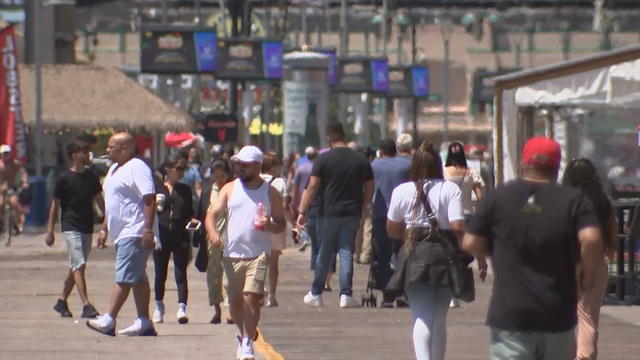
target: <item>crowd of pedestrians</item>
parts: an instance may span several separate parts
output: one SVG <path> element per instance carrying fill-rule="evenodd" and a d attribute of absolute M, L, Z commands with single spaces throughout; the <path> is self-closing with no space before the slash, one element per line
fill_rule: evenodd
<path fill-rule="evenodd" d="M 130 327 L 117 331 L 120 336 L 156 336 L 154 324 L 163 322 L 165 313 L 164 295 L 169 261 L 173 258 L 175 282 L 178 290 L 177 323 L 187 324 L 188 264 L 194 258 L 196 268 L 206 274 L 212 325 L 222 323 L 222 303 L 228 301 L 229 311 L 224 322 L 237 325 L 238 359 L 253 359 L 261 306 L 277 306 L 278 259 L 287 245 L 287 227 L 300 239 L 300 251 L 310 246 L 311 287 L 301 301 L 308 306 L 320 307 L 332 273 L 339 272 L 339 308 L 351 308 L 363 306 L 353 295 L 353 265 L 364 257 L 357 254 L 358 234 L 366 238 L 365 219 L 371 224 L 370 241 L 370 268 L 373 288 L 382 291 L 383 309 L 408 303 L 413 317 L 412 336 L 416 359 L 445 359 L 447 337 L 446 320 L 449 308 L 459 306 L 452 285 L 455 279 L 450 266 L 452 254 L 467 254 L 467 262 L 477 262 L 479 280 L 486 280 L 489 257 L 495 277 L 486 321 L 491 330 L 491 359 L 596 359 L 598 318 L 607 278 L 604 259 L 617 245 L 617 224 L 609 201 L 588 158 L 570 160 L 560 186 L 557 181 L 560 164 L 560 147 L 555 141 L 542 137 L 530 139 L 523 147 L 520 178 L 487 193 L 481 175 L 468 166 L 463 143 L 449 143 L 445 159 L 428 140 L 413 148 L 414 139 L 408 134 L 381 141 L 374 161 L 349 146 L 342 124 L 333 122 L 325 129 L 330 149 L 305 148 L 303 158 L 282 163 L 275 152 L 264 152 L 254 145 L 243 146 L 235 156 L 214 145 L 211 160 L 202 165 L 194 148 L 169 156 L 157 172 L 136 156 L 133 138 L 129 133 L 117 133 L 108 140 L 107 154 L 113 162 L 102 184 L 86 167 L 89 163 L 89 145 L 76 139 L 66 147 L 71 167 L 57 177 L 45 243 L 52 246 L 59 207 L 62 211 L 61 228 L 69 253 L 69 269 L 54 310 L 64 317 L 72 316 L 66 300 L 75 286 L 83 304 L 82 317 L 93 318 L 86 323 L 89 328 L 114 337 L 118 312 L 132 289 L 138 317 Z M 104 191 L 104 221 L 99 228 L 98 247 L 106 247 L 107 236 L 116 245 L 115 276 L 108 308 L 100 316 L 89 300 L 84 273 L 90 253 L 93 229 L 93 200 L 101 204 Z M 153 255 L 155 311 L 149 316 L 150 287 L 146 271 L 147 258 Z M 388 288 L 400 284 L 401 292 Z"/>

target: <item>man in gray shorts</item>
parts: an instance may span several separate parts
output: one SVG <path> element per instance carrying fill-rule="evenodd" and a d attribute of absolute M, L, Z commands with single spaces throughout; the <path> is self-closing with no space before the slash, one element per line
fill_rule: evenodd
<path fill-rule="evenodd" d="M 151 169 L 141 160 L 134 157 L 134 139 L 129 133 L 117 133 L 110 138 L 107 147 L 107 154 L 114 163 L 109 170 L 103 184 L 105 195 L 105 220 L 99 238 L 99 242 L 105 242 L 108 233 L 115 244 L 116 248 L 115 279 L 107 312 L 94 320 L 87 321 L 87 327 L 104 334 L 114 336 L 117 315 L 132 288 L 138 317 L 130 327 L 118 331 L 118 335 L 133 336 L 153 336 L 157 335 L 149 316 L 150 289 L 146 271 L 146 263 L 154 248 L 154 243 L 157 236 L 157 226 L 154 222 L 155 218 L 155 191 Z"/>
<path fill-rule="evenodd" d="M 93 228 L 93 201 L 95 197 L 102 207 L 101 187 L 98 177 L 85 167 L 90 163 L 89 154 L 89 145 L 79 140 L 75 140 L 68 144 L 66 150 L 71 163 L 70 169 L 63 172 L 56 178 L 54 193 L 49 215 L 48 229 L 45 241 L 49 247 L 55 243 L 54 230 L 57 219 L 57 211 L 59 205 L 62 211 L 61 222 L 61 229 L 66 242 L 69 255 L 70 268 L 64 282 L 62 294 L 53 308 L 57 312 L 63 317 L 73 317 L 66 302 L 75 285 L 83 305 L 82 318 L 93 318 L 99 315 L 88 299 L 85 277 L 85 267 L 91 248 Z"/>

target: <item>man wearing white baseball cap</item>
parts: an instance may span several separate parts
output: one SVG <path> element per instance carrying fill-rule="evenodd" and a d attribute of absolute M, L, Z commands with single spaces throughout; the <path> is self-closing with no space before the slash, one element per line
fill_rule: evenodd
<path fill-rule="evenodd" d="M 223 266 L 226 278 L 225 289 L 229 299 L 229 308 L 231 315 L 239 330 L 238 339 L 239 343 L 237 355 L 238 359 L 254 359 L 253 342 L 257 336 L 257 326 L 260 315 L 260 301 L 264 294 L 264 286 L 267 274 L 271 244 L 270 233 L 284 232 L 285 222 L 282 197 L 278 191 L 259 176 L 264 155 L 256 146 L 244 146 L 236 155 L 232 156 L 238 178 L 223 187 L 216 202 L 207 214 L 205 222 L 209 242 L 215 247 L 224 246 L 223 255 Z M 222 216 L 226 216 L 227 224 L 225 233 L 218 233 L 215 225 Z"/>

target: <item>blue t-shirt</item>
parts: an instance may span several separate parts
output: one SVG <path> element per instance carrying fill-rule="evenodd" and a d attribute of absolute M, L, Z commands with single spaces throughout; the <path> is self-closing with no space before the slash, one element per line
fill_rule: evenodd
<path fill-rule="evenodd" d="M 195 197 L 195 187 L 196 183 L 201 182 L 202 182 L 202 179 L 199 173 L 198 169 L 191 166 L 187 166 L 184 173 L 183 178 L 179 181 L 189 186 L 191 189 Z"/>
<path fill-rule="evenodd" d="M 372 212 L 374 217 L 386 217 L 392 194 L 394 188 L 402 183 L 408 181 L 409 177 L 411 162 L 407 159 L 403 157 L 383 157 L 373 161 L 372 166 L 374 177 L 374 190 Z"/>

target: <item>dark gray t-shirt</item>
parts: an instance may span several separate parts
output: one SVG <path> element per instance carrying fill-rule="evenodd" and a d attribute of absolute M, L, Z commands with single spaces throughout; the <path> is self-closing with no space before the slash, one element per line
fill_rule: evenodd
<path fill-rule="evenodd" d="M 330 217 L 345 216 L 360 216 L 363 197 L 363 184 L 368 181 L 373 179 L 372 169 L 366 158 L 361 154 L 347 147 L 338 147 L 331 150 L 318 156 L 314 163 L 311 175 L 319 177 L 321 181 L 320 190 L 322 194 L 322 204 L 321 215 Z"/>
<path fill-rule="evenodd" d="M 93 233 L 93 228 L 94 215 L 93 206 L 93 200 L 95 196 L 103 190 L 98 178 L 91 170 L 86 170 L 81 173 L 77 173 L 70 170 L 66 170 L 60 173 L 56 179 L 53 196 L 60 200 L 61 213 L 61 231 L 77 231 L 83 233 Z"/>
<path fill-rule="evenodd" d="M 468 229 L 470 233 L 488 238 L 495 278 L 486 323 L 493 328 L 520 331 L 559 332 L 571 330 L 576 324 L 577 287 L 575 267 L 578 260 L 578 231 L 589 226 L 599 226 L 598 218 L 589 199 L 576 189 L 548 183 L 536 183 L 517 180 L 497 189 L 481 201 Z"/>

